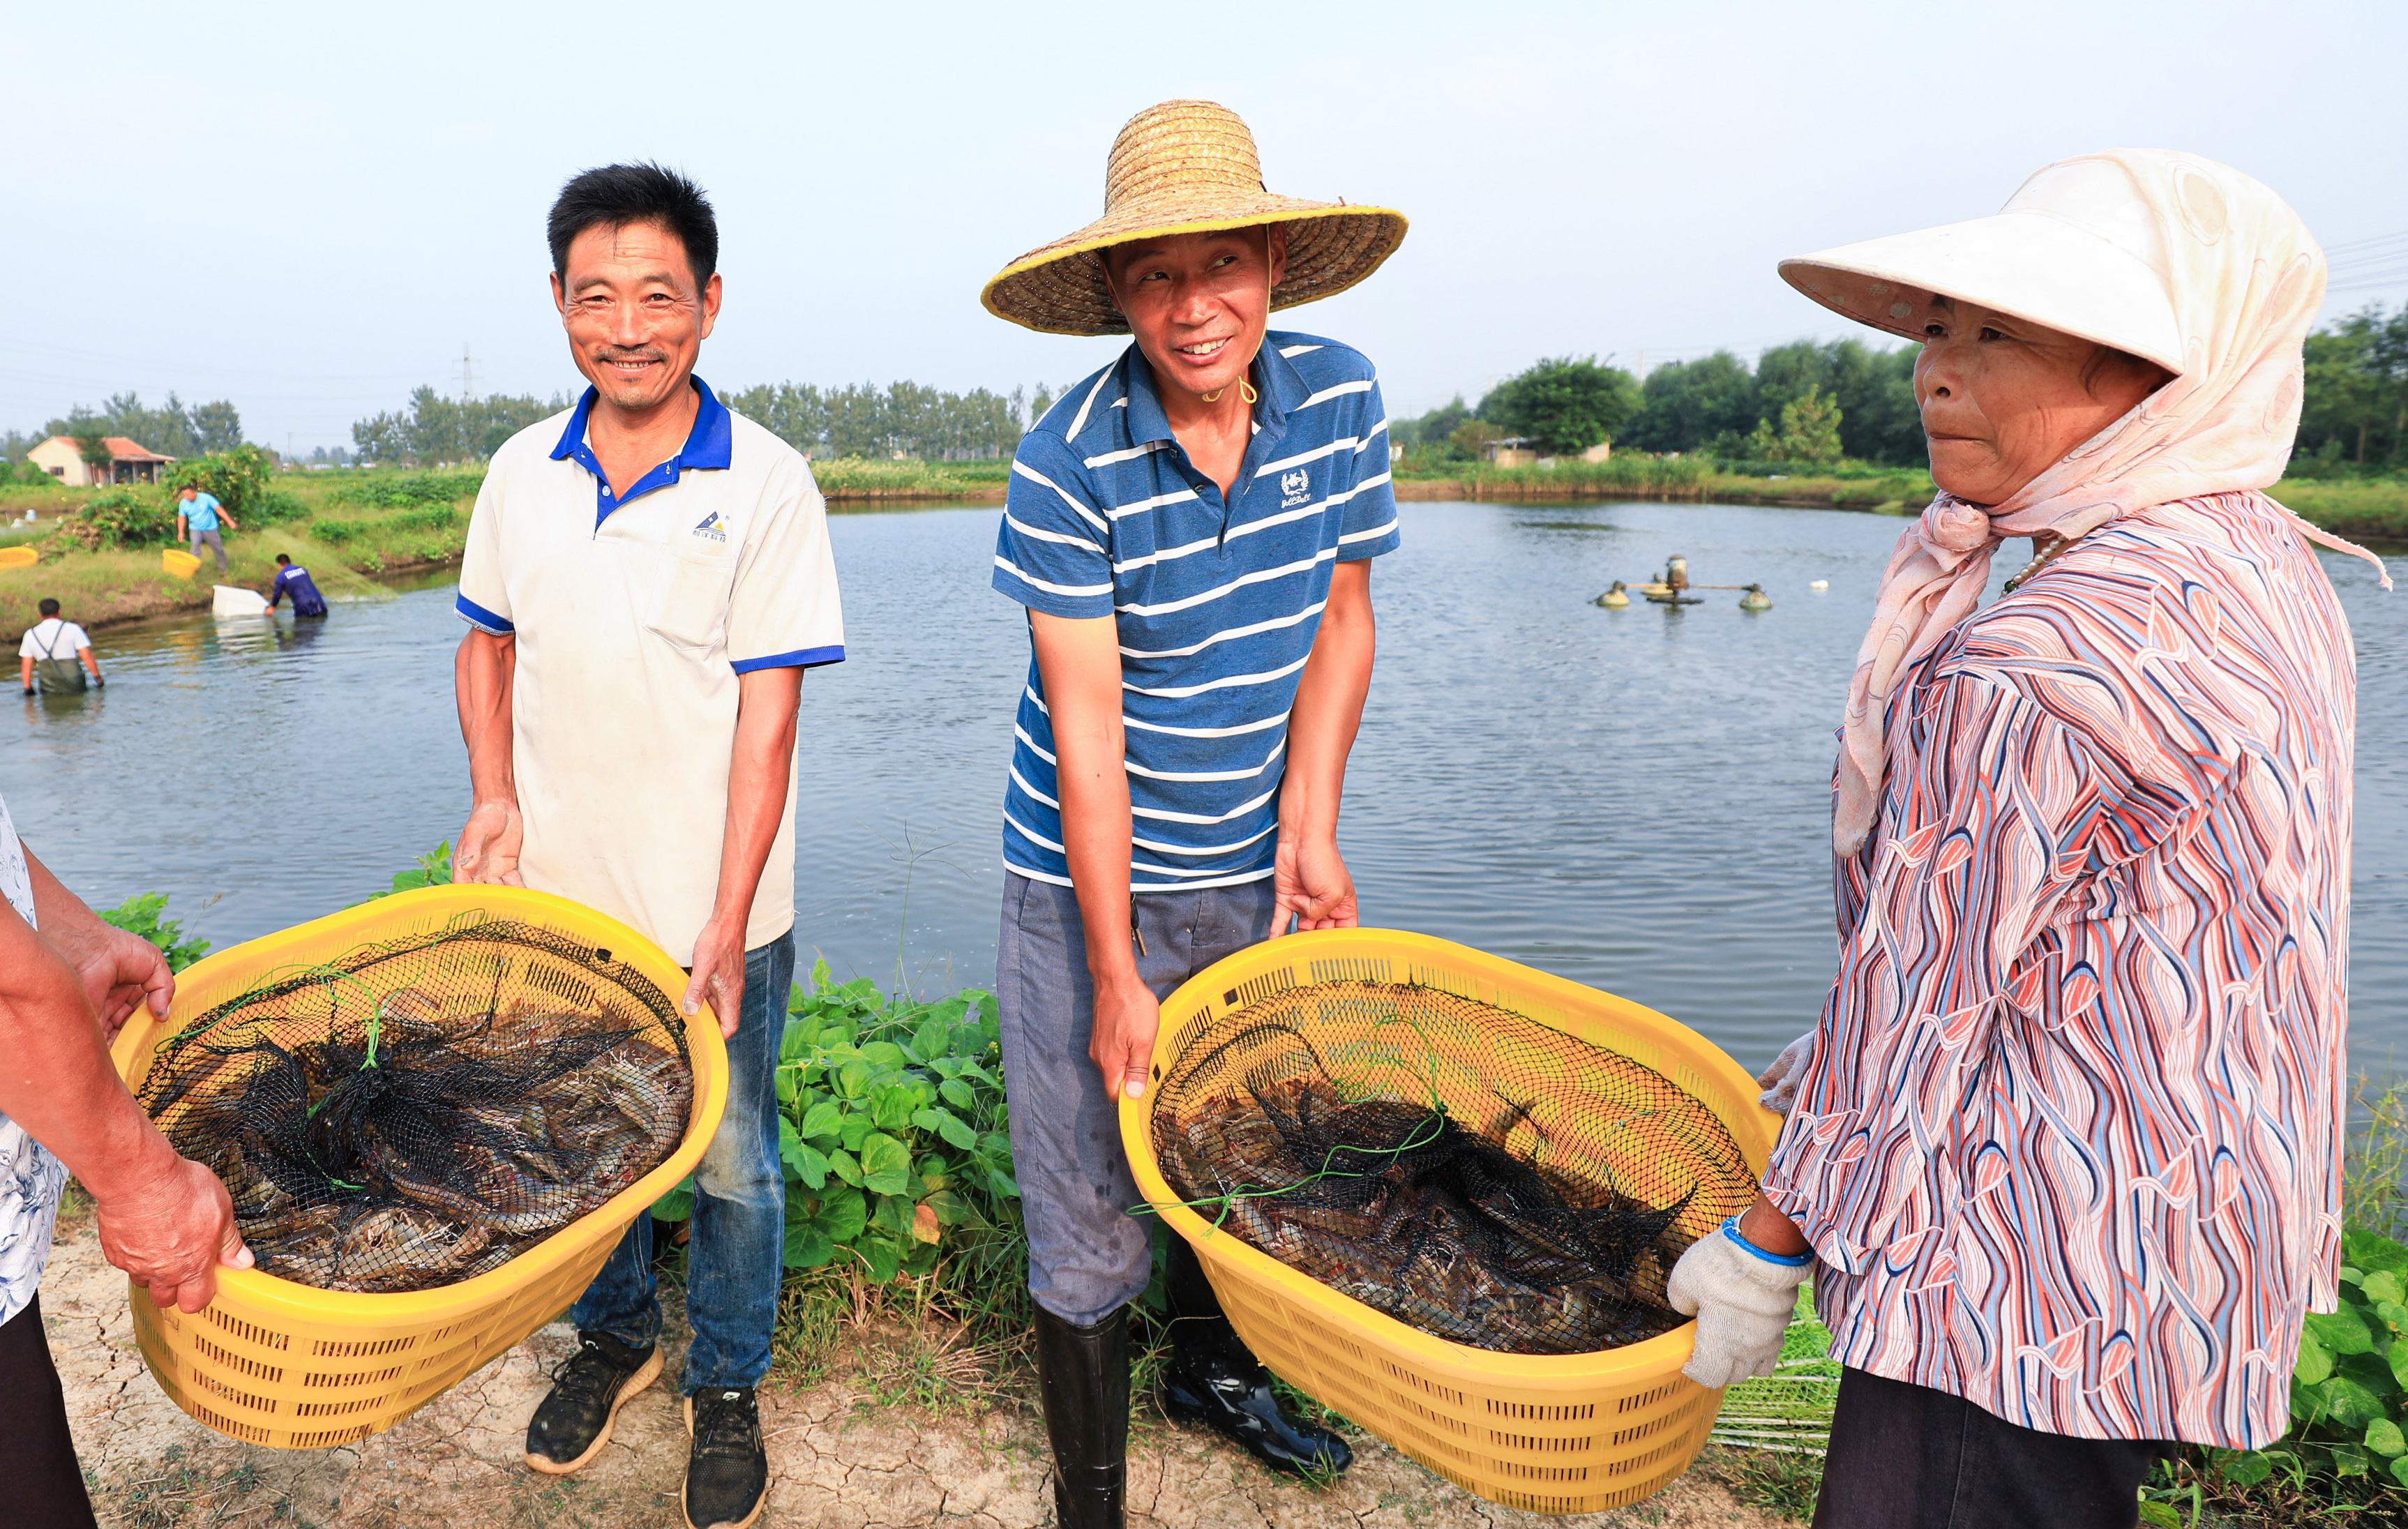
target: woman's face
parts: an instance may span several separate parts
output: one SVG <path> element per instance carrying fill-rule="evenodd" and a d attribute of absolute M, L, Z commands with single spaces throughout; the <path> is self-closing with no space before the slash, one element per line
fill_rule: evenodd
<path fill-rule="evenodd" d="M 2127 413 L 2169 378 L 2157 366 L 2111 350 L 2093 367 L 2102 346 L 1978 305 L 1934 296 L 1925 315 L 1923 350 L 1914 366 L 1914 382 L 1936 484 L 1962 500 L 1985 507 L 2005 501 L 2065 455 Z"/>

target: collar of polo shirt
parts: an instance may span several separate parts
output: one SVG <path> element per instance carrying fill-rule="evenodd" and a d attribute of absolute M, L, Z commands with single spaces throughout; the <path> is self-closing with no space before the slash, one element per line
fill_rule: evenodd
<path fill-rule="evenodd" d="M 624 494 L 613 500 L 609 483 L 587 440 L 591 412 L 599 392 L 590 384 L 580 398 L 551 456 L 552 460 L 574 460 L 596 479 L 596 527 L 616 508 L 655 490 L 677 483 L 681 469 L 725 470 L 731 466 L 732 435 L 729 413 L 699 375 L 689 379 L 698 396 L 697 412 L 681 450 L 645 473 Z"/>
<path fill-rule="evenodd" d="M 1268 449 L 1284 434 L 1286 415 L 1308 398 L 1309 389 L 1292 361 L 1266 340 L 1254 370 L 1259 374 L 1261 398 L 1254 410 L 1254 428 L 1257 443 Z M 1152 366 L 1133 343 L 1128 350 L 1127 416 L 1134 441 L 1140 444 L 1157 441 L 1175 442 L 1175 436 L 1162 406 Z"/>

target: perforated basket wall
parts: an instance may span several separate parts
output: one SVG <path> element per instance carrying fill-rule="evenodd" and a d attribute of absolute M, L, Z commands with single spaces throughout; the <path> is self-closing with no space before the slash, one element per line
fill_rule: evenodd
<path fill-rule="evenodd" d="M 560 1314 L 589 1285 L 626 1226 L 690 1172 L 715 1133 L 724 1107 L 727 1079 L 724 1044 L 708 1011 L 689 1024 L 684 1039 L 695 1080 L 688 1131 L 669 1158 L 609 1201 L 495 1270 L 438 1289 L 394 1295 L 320 1291 L 255 1270 L 221 1270 L 218 1297 L 197 1315 L 159 1309 L 138 1286 L 131 1292 L 136 1334 L 162 1390 L 192 1417 L 229 1437 L 281 1449 L 342 1445 L 387 1429 Z M 624 979 L 680 994 L 686 977 L 664 952 L 625 925 L 562 897 L 514 888 L 451 886 L 403 893 L 214 954 L 179 975 L 176 1003 L 165 1022 L 140 1010 L 121 1034 L 113 1053 L 120 1074 L 138 1092 L 159 1045 L 194 1019 L 241 993 L 265 973 L 300 963 L 332 963 L 365 945 L 430 936 L 470 920 L 509 920 L 538 926 L 593 952 L 592 962 L 461 960 L 437 966 L 396 964 L 393 978 L 438 1001 L 503 1005 L 528 989 L 566 996 L 564 986 Z"/>
<path fill-rule="evenodd" d="M 1547 1514 L 1584 1513 L 1623 1506 L 1656 1493 L 1684 1471 L 1705 1441 L 1721 1397 L 1679 1374 L 1692 1349 L 1693 1325 L 1603 1352 L 1527 1357 L 1481 1350 L 1434 1337 L 1332 1290 L 1240 1241 L 1183 1207 L 1162 1175 L 1154 1144 L 1155 1097 L 1191 1043 L 1236 1012 L 1267 1005 L 1327 1055 L 1370 1056 L 1397 1005 L 1368 1000 L 1366 985 L 1410 985 L 1496 1008 L 1583 1043 L 1580 1048 L 1513 1042 L 1504 1033 L 1485 1047 L 1475 1028 L 1425 1023 L 1412 1039 L 1437 1060 L 1423 1079 L 1469 1118 L 1484 1118 L 1498 1078 L 1510 1076 L 1515 1098 L 1532 1100 L 1565 1165 L 1610 1171 L 1620 1187 L 1660 1204 L 1698 1188 L 1679 1229 L 1694 1237 L 1751 1198 L 1778 1127 L 1745 1072 L 1703 1036 L 1643 1007 L 1448 941 L 1386 930 L 1322 931 L 1258 944 L 1198 974 L 1164 1003 L 1148 1098 L 1122 1106 L 1123 1138 L 1140 1191 L 1194 1246 L 1230 1319 L 1254 1352 L 1281 1377 L 1449 1479 L 1492 1501 Z M 1649 1124 L 1647 1105 L 1665 1082 L 1713 1118 L 1743 1160 Z"/>

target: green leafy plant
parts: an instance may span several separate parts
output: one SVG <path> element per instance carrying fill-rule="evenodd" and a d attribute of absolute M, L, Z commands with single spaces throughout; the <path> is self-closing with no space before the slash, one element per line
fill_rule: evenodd
<path fill-rule="evenodd" d="M 373 901 L 394 893 L 424 887 L 448 885 L 452 883 L 452 845 L 446 840 L 433 851 L 420 856 L 414 867 L 395 874 L 388 890 L 371 894 L 366 901 Z"/>
<path fill-rule="evenodd" d="M 180 921 L 164 918 L 168 893 L 152 893 L 135 895 L 115 908 L 98 913 L 103 922 L 150 941 L 165 952 L 171 971 L 180 971 L 200 959 L 209 950 L 209 940 L 184 937 Z"/>
<path fill-rule="evenodd" d="M 2408 1489 L 2408 1248 L 2375 1232 L 2355 1227 L 2345 1234 L 2339 1310 L 2307 1317 L 2291 1390 L 2293 1428 L 2284 1440 L 2260 1451 L 2214 1451 L 2214 1464 L 2226 1479 L 2247 1489 L 2276 1474 L 2372 1479 L 2370 1483 Z"/>
<path fill-rule="evenodd" d="M 174 538 L 175 512 L 153 489 L 117 488 L 105 491 L 87 502 L 72 522 L 61 528 L 60 535 L 89 549 L 133 548 L 166 542 Z"/>
<path fill-rule="evenodd" d="M 247 517 L 262 524 L 291 517 L 284 506 L 269 503 L 271 495 L 292 501 L 290 494 L 278 494 L 271 485 L 278 467 L 269 453 L 256 445 L 245 443 L 224 451 L 213 452 L 177 464 L 164 480 L 172 518 L 174 498 L 187 486 L 213 495 L 236 519 L 238 529 Z M 290 513 L 298 513 L 297 499 Z"/>
<path fill-rule="evenodd" d="M 956 1250 L 1010 1256 L 1020 1245 L 1017 1182 L 1013 1179 L 994 998 L 975 988 L 930 1003 L 882 994 L 869 978 L 838 985 L 824 960 L 793 991 L 777 1076 L 781 1155 L 788 1185 L 784 1264 L 792 1271 L 847 1266 L 875 1285 L 930 1271 Z M 690 1182 L 656 1204 L 654 1216 L 675 1222 L 691 1213 Z"/>

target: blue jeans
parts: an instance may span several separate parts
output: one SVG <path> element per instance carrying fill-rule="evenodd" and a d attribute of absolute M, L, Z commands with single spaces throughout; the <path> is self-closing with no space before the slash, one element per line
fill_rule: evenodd
<path fill-rule="evenodd" d="M 1132 1218 L 1127 1209 L 1141 1202 L 1121 1141 L 1118 1111 L 1088 1050 L 1094 1025 L 1094 991 L 1085 953 L 1082 919 L 1072 889 L 1006 872 L 997 957 L 997 1006 L 1014 1161 L 1029 1245 L 1030 1288 L 1037 1304 L 1074 1325 L 1091 1325 L 1143 1293 L 1152 1272 L 1152 1218 Z M 1230 887 L 1136 894 L 1132 906 L 1142 940 L 1138 974 L 1159 999 L 1218 960 L 1268 936 L 1274 907 L 1274 885 L 1268 878 Z"/>
<path fill-rule="evenodd" d="M 796 959 L 792 933 L 747 953 L 744 994 L 737 1034 L 727 1043 L 729 1091 L 724 1120 L 694 1174 L 687 1306 L 694 1335 L 680 1384 L 681 1393 L 756 1386 L 767 1373 L 782 1271 L 786 1185 L 779 1151 L 780 1135 L 775 1079 Z M 640 1214 L 591 1285 L 567 1314 L 580 1332 L 601 1332 L 642 1349 L 657 1342 L 663 1322 L 652 1267 L 652 1218 Z"/>

